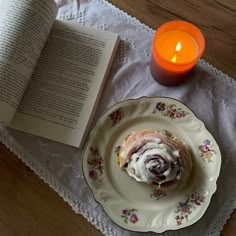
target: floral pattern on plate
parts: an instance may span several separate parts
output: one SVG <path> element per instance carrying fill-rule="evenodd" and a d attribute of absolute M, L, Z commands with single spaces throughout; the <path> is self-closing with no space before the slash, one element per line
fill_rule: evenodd
<path fill-rule="evenodd" d="M 167 196 L 167 193 L 164 191 L 160 189 L 153 189 L 150 195 L 151 198 L 156 198 L 154 199 L 159 200 Z"/>
<path fill-rule="evenodd" d="M 198 147 L 198 149 L 200 152 L 200 156 L 204 161 L 213 162 L 212 157 L 213 159 L 213 154 L 215 154 L 216 153 L 214 149 L 213 150 L 214 146 L 212 145 L 211 144 L 210 140 L 207 139 L 203 141 L 203 144 Z"/>
<path fill-rule="evenodd" d="M 103 168 L 104 170 L 103 164 L 103 160 L 101 156 L 97 147 L 96 146 L 94 147 L 90 147 L 90 151 L 92 155 L 90 157 L 87 162 L 90 167 L 89 174 L 90 179 L 94 182 L 101 182 L 101 177 L 103 174 Z"/>
<path fill-rule="evenodd" d="M 131 223 L 133 224 L 137 223 L 139 219 L 136 213 L 134 213 L 138 211 L 138 210 L 133 208 L 131 209 L 123 209 L 122 212 L 121 217 L 124 221 L 124 223 L 129 224 L 127 223 Z"/>
<path fill-rule="evenodd" d="M 176 104 L 167 105 L 166 103 L 162 102 L 158 102 L 155 107 L 153 111 L 153 113 L 162 112 L 160 113 L 164 116 L 166 116 L 174 120 L 175 119 L 179 119 L 183 118 L 188 115 L 189 115 L 189 113 L 182 109 L 177 107 Z"/>
<path fill-rule="evenodd" d="M 117 110 L 113 112 L 109 115 L 111 120 L 112 120 L 112 126 L 115 126 L 116 125 L 123 119 L 124 115 L 122 110 L 120 109 Z"/>
<path fill-rule="evenodd" d="M 205 199 L 205 196 L 200 192 L 195 189 L 194 189 L 191 194 L 186 196 L 186 200 L 182 202 L 179 202 L 179 203 L 175 212 L 178 213 L 175 218 L 177 225 L 181 225 L 183 222 L 184 221 L 188 221 L 189 216 L 193 213 L 193 211 L 203 203 Z"/>
<path fill-rule="evenodd" d="M 114 151 L 118 158 L 119 154 L 119 153 L 121 146 L 117 146 L 117 148 L 116 146 Z"/>

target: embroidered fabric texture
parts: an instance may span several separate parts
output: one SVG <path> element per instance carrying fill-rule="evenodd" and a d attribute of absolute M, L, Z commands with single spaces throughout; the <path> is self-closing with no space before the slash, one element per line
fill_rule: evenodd
<path fill-rule="evenodd" d="M 151 47 L 154 30 L 150 28 L 104 0 L 76 0 L 60 0 L 56 2 L 59 7 L 58 18 L 75 21 L 79 23 L 119 33 L 121 38 L 121 42 L 100 102 L 93 124 L 94 125 L 101 114 L 113 104 L 123 100 L 145 96 L 162 96 L 175 98 L 183 102 L 194 111 L 197 116 L 203 121 L 218 143 L 222 153 L 222 166 L 220 176 L 217 183 L 218 188 L 212 199 L 211 204 L 200 221 L 190 227 L 175 231 L 169 231 L 159 235 L 204 235 L 215 236 L 219 234 L 236 205 L 236 189 L 233 178 L 236 167 L 236 147 L 235 143 L 236 135 L 235 119 L 236 115 L 236 96 L 235 92 L 236 82 L 231 78 L 208 63 L 201 59 L 194 70 L 191 79 L 181 86 L 175 87 L 165 87 L 155 82 L 152 77 L 149 70 Z M 81 167 L 82 150 L 71 147 L 38 137 L 7 128 L 0 124 L 0 140 L 28 166 L 57 192 L 73 209 L 77 213 L 81 214 L 105 235 L 130 236 L 143 235 L 143 233 L 130 232 L 120 228 L 110 220 L 101 207 L 93 198 L 92 194 L 84 179 Z M 155 235 L 154 233 L 146 233 L 145 235 Z"/>

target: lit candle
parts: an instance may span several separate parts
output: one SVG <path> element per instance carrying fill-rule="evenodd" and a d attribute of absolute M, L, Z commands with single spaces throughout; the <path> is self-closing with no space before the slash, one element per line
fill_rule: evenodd
<path fill-rule="evenodd" d="M 151 72 L 155 80 L 164 85 L 170 86 L 177 85 L 185 81 L 187 75 L 198 61 L 204 51 L 205 47 L 205 40 L 203 35 L 197 27 L 190 23 L 183 21 L 172 21 L 162 25 L 156 32 L 154 37 L 152 49 Z"/>
<path fill-rule="evenodd" d="M 171 62 L 172 62 L 176 63 L 177 57 L 177 53 L 181 50 L 182 46 L 181 47 L 181 42 L 178 42 L 176 46 L 175 53 L 171 60 Z M 179 60 L 179 55 L 178 57 L 178 62 Z"/>

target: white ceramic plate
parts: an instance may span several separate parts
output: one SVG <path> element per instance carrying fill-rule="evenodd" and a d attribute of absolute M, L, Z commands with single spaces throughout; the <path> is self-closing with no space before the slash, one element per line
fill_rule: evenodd
<path fill-rule="evenodd" d="M 99 120 L 96 126 L 91 133 L 83 155 L 83 170 L 85 178 L 94 195 L 95 200 L 100 203 L 109 217 L 119 226 L 128 230 L 144 232 L 149 231 L 153 231 L 159 233 L 168 230 L 176 230 L 191 225 L 197 221 L 202 217 L 208 206 L 212 195 L 216 189 L 216 181 L 219 174 L 221 163 L 221 157 L 218 145 L 212 136 L 206 129 L 202 121 L 196 118 L 192 111 L 182 103 L 174 99 L 157 97 L 153 98 L 143 97 L 138 99 L 130 100 L 119 103 L 111 107 Z M 151 129 L 159 131 L 169 135 L 173 135 L 183 141 L 189 147 L 193 154 L 193 169 L 189 180 L 186 186 L 183 190 L 176 192 L 163 192 L 145 184 L 136 181 L 128 175 L 126 171 L 120 169 L 117 163 L 117 151 L 124 138 L 133 131 L 139 131 L 144 129 Z"/>

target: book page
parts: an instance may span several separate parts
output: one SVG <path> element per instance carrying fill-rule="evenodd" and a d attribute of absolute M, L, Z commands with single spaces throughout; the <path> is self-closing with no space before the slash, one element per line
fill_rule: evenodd
<path fill-rule="evenodd" d="M 95 108 L 108 71 L 116 48 L 118 43 L 118 35 L 113 33 L 108 32 L 85 26 L 75 23 L 63 21 L 56 21 L 37 65 L 28 88 L 24 96 L 14 119 L 13 126 L 22 130 L 75 146 L 79 146 L 84 135 Z"/>
<path fill-rule="evenodd" d="M 0 120 L 8 124 L 10 123 L 19 104 L 40 54 L 42 50 L 51 29 L 57 13 L 57 7 L 53 0 L 2 0 L 0 3 L 0 112 Z"/>

